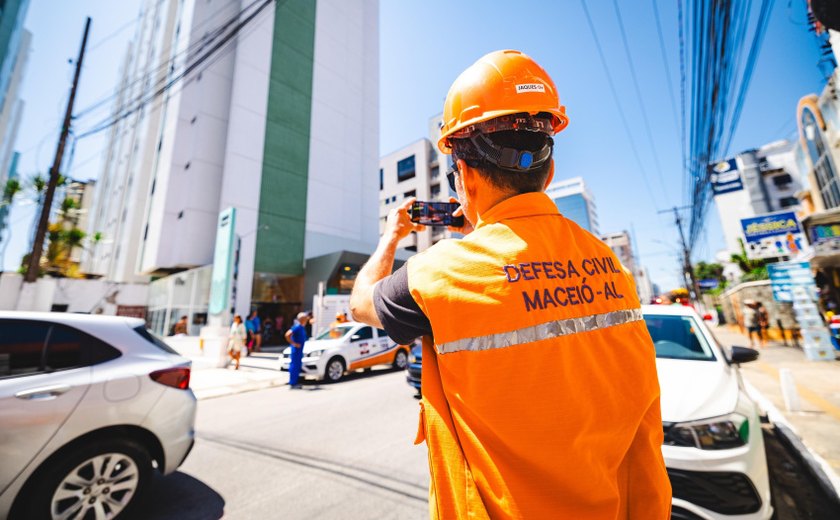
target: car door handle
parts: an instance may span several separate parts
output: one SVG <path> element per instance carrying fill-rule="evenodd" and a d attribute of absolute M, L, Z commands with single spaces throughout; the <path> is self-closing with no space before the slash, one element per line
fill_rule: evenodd
<path fill-rule="evenodd" d="M 22 391 L 15 394 L 15 398 L 30 400 L 49 400 L 57 398 L 60 395 L 70 390 L 72 386 L 66 385 L 54 385 L 50 386 L 42 387 Z"/>

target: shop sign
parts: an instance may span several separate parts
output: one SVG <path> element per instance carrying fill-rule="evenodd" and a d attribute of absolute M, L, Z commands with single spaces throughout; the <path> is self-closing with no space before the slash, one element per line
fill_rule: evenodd
<path fill-rule="evenodd" d="M 712 290 L 718 288 L 721 280 L 715 279 L 703 279 L 698 281 L 698 285 L 700 289 Z"/>
<path fill-rule="evenodd" d="M 714 195 L 719 195 L 731 192 L 738 191 L 743 189 L 743 185 L 741 177 L 737 167 L 735 158 L 713 164 L 708 167 L 709 173 Z"/>
<path fill-rule="evenodd" d="M 219 214 L 212 272 L 209 308 L 210 314 L 220 314 L 228 308 L 231 296 L 233 271 L 235 227 L 235 208 L 231 207 L 224 210 Z"/>
<path fill-rule="evenodd" d="M 746 242 L 746 250 L 749 258 L 770 258 L 784 256 L 792 256 L 801 252 L 804 245 L 804 239 L 798 219 L 794 212 L 778 212 L 741 219 L 741 224 Z"/>
<path fill-rule="evenodd" d="M 809 240 L 814 248 L 815 255 L 823 256 L 828 255 L 840 254 L 840 223 L 826 223 L 808 226 L 807 232 Z"/>
<path fill-rule="evenodd" d="M 793 302 L 793 290 L 794 286 L 799 286 L 816 289 L 816 286 L 810 268 L 809 262 L 782 262 L 766 265 L 771 282 L 771 287 L 774 299 L 781 302 Z"/>

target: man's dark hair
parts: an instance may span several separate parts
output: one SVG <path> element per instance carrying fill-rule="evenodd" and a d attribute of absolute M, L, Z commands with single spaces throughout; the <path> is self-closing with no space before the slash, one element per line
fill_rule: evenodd
<path fill-rule="evenodd" d="M 469 139 L 459 138 L 451 140 L 453 160 L 463 160 L 472 167 L 477 169 L 480 175 L 497 188 L 515 193 L 539 192 L 543 190 L 550 168 L 551 160 L 547 161 L 535 170 L 519 171 L 500 168 L 483 157 Z M 538 152 L 551 137 L 542 132 L 508 130 L 486 134 L 489 139 L 497 146 L 512 148 L 521 151 Z"/>

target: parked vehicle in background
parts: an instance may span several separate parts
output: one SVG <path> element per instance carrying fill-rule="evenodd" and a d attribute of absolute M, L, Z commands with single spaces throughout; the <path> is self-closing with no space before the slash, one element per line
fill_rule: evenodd
<path fill-rule="evenodd" d="M 750 348 L 732 347 L 731 351 L 724 350 L 700 317 L 692 308 L 680 305 L 644 305 L 642 311 L 656 350 L 658 375 L 661 389 L 661 403 L 664 435 L 663 454 L 673 490 L 672 520 L 767 520 L 773 513 L 766 457 L 758 407 L 747 394 L 737 365 L 757 359 L 758 352 Z M 407 383 L 420 393 L 421 389 L 422 350 L 416 346 L 411 352 L 406 377 Z"/>
<path fill-rule="evenodd" d="M 190 363 L 147 330 L 142 319 L 55 313 L 0 312 L 0 476 L 0 518 L 110 518 L 130 516 L 146 489 L 155 469 L 166 475 L 177 470 L 193 446 L 196 399 L 189 387 Z"/>
<path fill-rule="evenodd" d="M 406 379 L 409 385 L 416 389 L 419 396 L 422 392 L 421 388 L 422 358 L 422 346 L 418 344 L 413 346 L 412 347 L 408 361 L 408 365 L 406 368 Z"/>
<path fill-rule="evenodd" d="M 738 367 L 739 363 L 754 361 L 758 356 L 758 351 L 736 346 L 727 352 L 721 347 L 699 315 L 688 306 L 643 306 L 644 317 L 656 350 L 664 434 L 663 454 L 673 490 L 673 518 L 713 520 L 735 518 L 742 520 L 769 519 L 773 512 L 766 457 L 758 407 L 746 393 Z"/>
<path fill-rule="evenodd" d="M 408 363 L 409 346 L 399 345 L 389 338 L 386 332 L 358 322 L 347 322 L 330 329 L 326 329 L 316 338 L 305 342 L 302 364 L 302 375 L 315 377 L 320 380 L 338 382 L 346 372 L 386 364 L 402 370 Z M 289 371 L 291 347 L 286 347 L 280 361 L 280 370 Z"/>

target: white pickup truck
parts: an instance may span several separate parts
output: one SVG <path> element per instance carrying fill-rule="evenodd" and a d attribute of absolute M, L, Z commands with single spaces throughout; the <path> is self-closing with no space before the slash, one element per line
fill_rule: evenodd
<path fill-rule="evenodd" d="M 304 348 L 301 374 L 332 382 L 338 382 L 347 372 L 379 365 L 390 365 L 401 370 L 406 368 L 410 346 L 399 345 L 389 338 L 384 330 L 375 328 L 365 324 L 356 322 L 348 322 L 326 330 L 314 339 L 306 341 Z M 291 346 L 283 351 L 280 361 L 280 370 L 288 371 L 291 359 Z"/>

